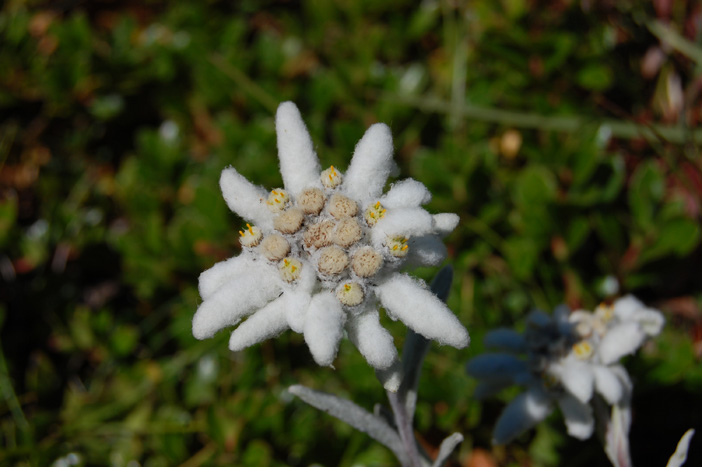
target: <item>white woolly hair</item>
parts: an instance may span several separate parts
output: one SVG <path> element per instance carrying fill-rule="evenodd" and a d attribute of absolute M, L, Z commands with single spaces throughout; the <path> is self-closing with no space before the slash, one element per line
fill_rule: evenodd
<path fill-rule="evenodd" d="M 388 177 L 393 169 L 394 163 L 392 156 L 393 152 L 393 145 L 391 132 L 387 124 L 377 123 L 369 127 L 355 148 L 354 154 L 345 176 L 343 184 L 343 190 L 350 197 L 361 202 L 363 206 L 372 199 L 376 199 L 381 195 Z"/>
<path fill-rule="evenodd" d="M 601 360 L 603 364 L 611 364 L 616 362 L 622 357 L 626 355 L 633 354 L 640 346 L 645 338 L 645 334 L 637 322 L 625 322 L 617 325 L 610 329 L 600 342 L 599 353 Z"/>
<path fill-rule="evenodd" d="M 242 323 L 232 332 L 229 343 L 230 350 L 234 351 L 238 351 L 268 339 L 279 335 L 289 327 L 285 316 L 286 308 L 285 300 L 281 297 L 271 302 L 251 315 L 247 320 Z"/>
<path fill-rule="evenodd" d="M 379 220 L 375 226 L 371 229 L 371 241 L 376 248 L 381 248 L 387 237 L 400 236 L 422 236 L 431 233 L 433 226 L 433 217 L 422 208 L 399 208 L 401 209 L 389 210 L 383 218 Z"/>
<path fill-rule="evenodd" d="M 449 234 L 459 225 L 460 219 L 458 215 L 453 213 L 441 213 L 433 215 L 435 231 L 441 236 L 445 236 Z"/>
<path fill-rule="evenodd" d="M 332 292 L 321 292 L 312 297 L 305 321 L 304 330 L 304 337 L 315 361 L 322 366 L 330 366 L 335 358 L 342 335 L 346 317 L 341 305 Z"/>
<path fill-rule="evenodd" d="M 273 225 L 273 218 L 272 214 L 260 200 L 267 199 L 268 194 L 266 190 L 253 184 L 240 174 L 232 167 L 228 167 L 223 170 L 220 179 L 220 187 L 224 198 L 229 208 L 241 217 L 263 229 L 271 229 Z"/>
<path fill-rule="evenodd" d="M 431 202 L 431 194 L 424 184 L 416 180 L 409 178 L 393 184 L 385 195 L 379 199 L 384 208 L 392 209 L 406 207 L 417 207 Z"/>
<path fill-rule="evenodd" d="M 442 344 L 460 348 L 466 347 L 470 341 L 468 333 L 457 318 L 440 299 L 425 287 L 423 283 L 405 274 L 395 274 L 386 281 L 376 287 L 376 292 L 381 302 L 391 315 L 396 316 L 409 327 L 426 338 L 435 340 Z"/>
<path fill-rule="evenodd" d="M 578 439 L 583 440 L 588 438 L 592 435 L 594 428 L 594 419 L 591 405 L 583 403 L 573 397 L 566 396 L 558 399 L 558 405 L 563 415 L 568 434 Z"/>
<path fill-rule="evenodd" d="M 389 368 L 398 358 L 398 354 L 394 344 L 392 335 L 380 324 L 378 311 L 374 309 L 370 309 L 356 316 L 351 316 L 346 326 L 347 333 L 349 338 L 372 367 L 381 370 Z"/>
<path fill-rule="evenodd" d="M 266 304 L 281 292 L 280 282 L 276 275 L 272 276 L 271 272 L 262 268 L 252 270 L 246 275 L 235 281 L 230 282 L 226 287 L 222 287 L 200 305 L 193 318 L 193 334 L 196 339 L 203 339 L 211 337 L 222 328 L 235 325 L 244 317 Z"/>
<path fill-rule="evenodd" d="M 408 242 L 409 248 L 409 253 L 407 257 L 406 264 L 410 266 L 436 266 L 442 263 L 447 256 L 447 249 L 444 243 L 434 235 L 429 236 L 411 237 Z"/>
<path fill-rule="evenodd" d="M 279 105 L 276 115 L 276 128 L 280 169 L 285 188 L 295 197 L 306 188 L 313 187 L 322 187 L 319 180 L 320 166 L 318 158 L 313 148 L 312 140 L 296 105 L 291 102 L 284 102 Z"/>
<path fill-rule="evenodd" d="M 583 403 L 587 403 L 591 398 L 593 394 L 594 384 L 594 376 L 591 367 L 588 363 L 582 362 L 575 359 L 566 358 L 557 367 L 558 377 L 565 388 L 570 393 Z"/>

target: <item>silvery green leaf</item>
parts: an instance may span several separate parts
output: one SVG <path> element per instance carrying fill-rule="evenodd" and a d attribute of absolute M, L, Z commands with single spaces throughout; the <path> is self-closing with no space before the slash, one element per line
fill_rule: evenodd
<path fill-rule="evenodd" d="M 391 450 L 402 464 L 407 464 L 403 446 L 398 434 L 381 418 L 368 412 L 351 401 L 337 397 L 333 395 L 314 390 L 301 385 L 294 385 L 288 388 L 289 392 L 298 397 L 308 404 L 341 420 L 358 430 L 365 433 Z"/>
<path fill-rule="evenodd" d="M 402 357 L 404 374 L 404 378 L 399 390 L 400 399 L 404 399 L 408 415 L 412 418 L 415 410 L 417 396 L 417 387 L 421 371 L 422 364 L 430 345 L 430 341 L 424 337 L 409 329 L 407 335 L 403 348 Z M 431 287 L 432 292 L 445 302 L 449 294 L 451 285 L 453 278 L 453 270 L 450 266 L 446 266 L 439 271 L 432 282 Z"/>
<path fill-rule="evenodd" d="M 688 429 L 685 433 L 680 440 L 675 451 L 667 463 L 666 467 L 679 467 L 683 465 L 686 461 L 690 443 L 695 431 L 694 429 Z"/>
<path fill-rule="evenodd" d="M 436 459 L 432 465 L 432 467 L 442 467 L 449 457 L 453 452 L 458 445 L 462 442 L 464 438 L 462 434 L 456 432 L 451 435 L 443 440 L 440 446 L 439 452 Z"/>

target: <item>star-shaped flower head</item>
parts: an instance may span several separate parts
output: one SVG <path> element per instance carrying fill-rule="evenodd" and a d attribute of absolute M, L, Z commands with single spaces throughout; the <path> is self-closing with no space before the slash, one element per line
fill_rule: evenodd
<path fill-rule="evenodd" d="M 557 404 L 562 411 L 569 435 L 582 439 L 590 438 L 594 427 L 592 400 L 596 392 L 610 405 L 620 404 L 629 399 L 632 386 L 626 370 L 617 362 L 621 357 L 635 352 L 647 337 L 659 334 L 664 322 L 661 312 L 646 307 L 633 296 L 626 296 L 609 305 L 602 304 L 593 312 L 581 310 L 570 313 L 566 306 L 557 308 L 552 316 L 536 310 L 529 315 L 524 334 L 510 329 L 499 329 L 486 334 L 485 345 L 502 351 L 502 353 L 486 354 L 472 359 L 467 366 L 468 373 L 480 380 L 476 392 L 476 397 L 486 397 L 514 384 L 525 386 L 527 390 L 512 401 L 501 414 L 494 431 L 494 441 L 498 444 L 507 443 L 545 418 Z"/>
<path fill-rule="evenodd" d="M 392 139 L 389 128 L 382 123 L 371 126 L 357 145 L 346 174 L 332 166 L 322 171 L 307 129 L 296 106 L 287 101 L 278 107 L 276 125 L 280 166 L 284 186 L 270 191 L 251 183 L 230 166 L 221 173 L 220 186 L 229 208 L 248 222 L 240 232 L 241 255 L 217 264 L 200 275 L 199 288 L 203 301 L 193 318 L 193 335 L 199 339 L 209 338 L 222 328 L 239 324 L 231 335 L 230 349 L 239 350 L 279 334 L 288 328 L 303 334 L 315 361 L 321 365 L 332 365 L 344 331 L 371 365 L 381 372 L 397 365 L 397 353 L 392 336 L 380 325 L 378 307 L 382 305 L 392 319 L 399 319 L 416 332 L 430 339 L 459 348 L 468 346 L 469 335 L 455 316 L 421 281 L 399 272 L 404 265 L 437 265 L 446 257 L 446 249 L 440 239 L 456 227 L 459 218 L 454 214 L 430 214 L 420 206 L 430 201 L 431 195 L 424 185 L 413 179 L 399 181 L 383 194 L 387 178 L 394 169 Z"/>

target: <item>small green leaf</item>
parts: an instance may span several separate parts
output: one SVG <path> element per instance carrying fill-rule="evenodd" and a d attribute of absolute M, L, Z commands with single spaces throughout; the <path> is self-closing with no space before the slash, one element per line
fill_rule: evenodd
<path fill-rule="evenodd" d="M 578 72 L 577 79 L 578 83 L 583 87 L 595 91 L 604 91 L 611 87 L 613 80 L 612 70 L 608 66 L 597 63 L 587 65 Z"/>

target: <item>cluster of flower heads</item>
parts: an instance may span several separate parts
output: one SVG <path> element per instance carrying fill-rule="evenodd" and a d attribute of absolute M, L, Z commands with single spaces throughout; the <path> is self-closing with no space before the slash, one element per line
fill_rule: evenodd
<path fill-rule="evenodd" d="M 583 440 L 591 436 L 594 427 L 593 400 L 597 392 L 608 405 L 628 404 L 631 390 L 631 384 L 627 372 L 618 362 L 621 357 L 635 352 L 647 337 L 659 334 L 665 321 L 660 312 L 646 307 L 633 296 L 626 296 L 609 305 L 601 304 L 594 312 L 579 310 L 570 313 L 567 307 L 558 307 L 552 316 L 540 311 L 534 311 L 529 315 L 525 332 L 519 333 L 510 329 L 498 329 L 487 334 L 484 341 L 486 346 L 502 351 L 473 358 L 467 365 L 467 372 L 480 380 L 476 392 L 476 397 L 486 397 L 514 384 L 524 386 L 528 389 L 518 396 L 505 408 L 494 429 L 494 441 L 498 444 L 506 443 L 545 418 L 557 404 L 563 414 L 569 435 Z"/>
<path fill-rule="evenodd" d="M 416 332 L 430 339 L 460 348 L 469 344 L 468 333 L 449 309 L 418 280 L 398 271 L 405 265 L 438 265 L 445 257 L 447 251 L 440 238 L 453 230 L 458 222 L 458 216 L 448 213 L 432 215 L 419 206 L 430 202 L 431 196 L 425 185 L 411 179 L 400 181 L 383 194 L 387 178 L 394 169 L 392 139 L 389 128 L 382 123 L 371 126 L 356 146 L 352 160 L 345 174 L 333 166 L 322 171 L 305 125 L 296 106 L 288 101 L 278 106 L 276 126 L 280 166 L 284 187 L 268 190 L 252 184 L 231 167 L 223 171 L 219 184 L 229 208 L 248 222 L 239 232 L 242 254 L 217 264 L 200 275 L 199 288 L 203 301 L 193 318 L 193 335 L 199 339 L 208 338 L 224 327 L 235 325 L 250 314 L 231 334 L 230 349 L 239 350 L 279 334 L 289 328 L 302 334 L 315 360 L 320 365 L 332 365 L 344 331 L 371 365 L 381 371 L 397 368 L 397 352 L 391 335 L 380 325 L 378 307 L 380 302 L 392 319 L 399 319 Z M 387 386 L 397 385 L 395 377 Z"/>

